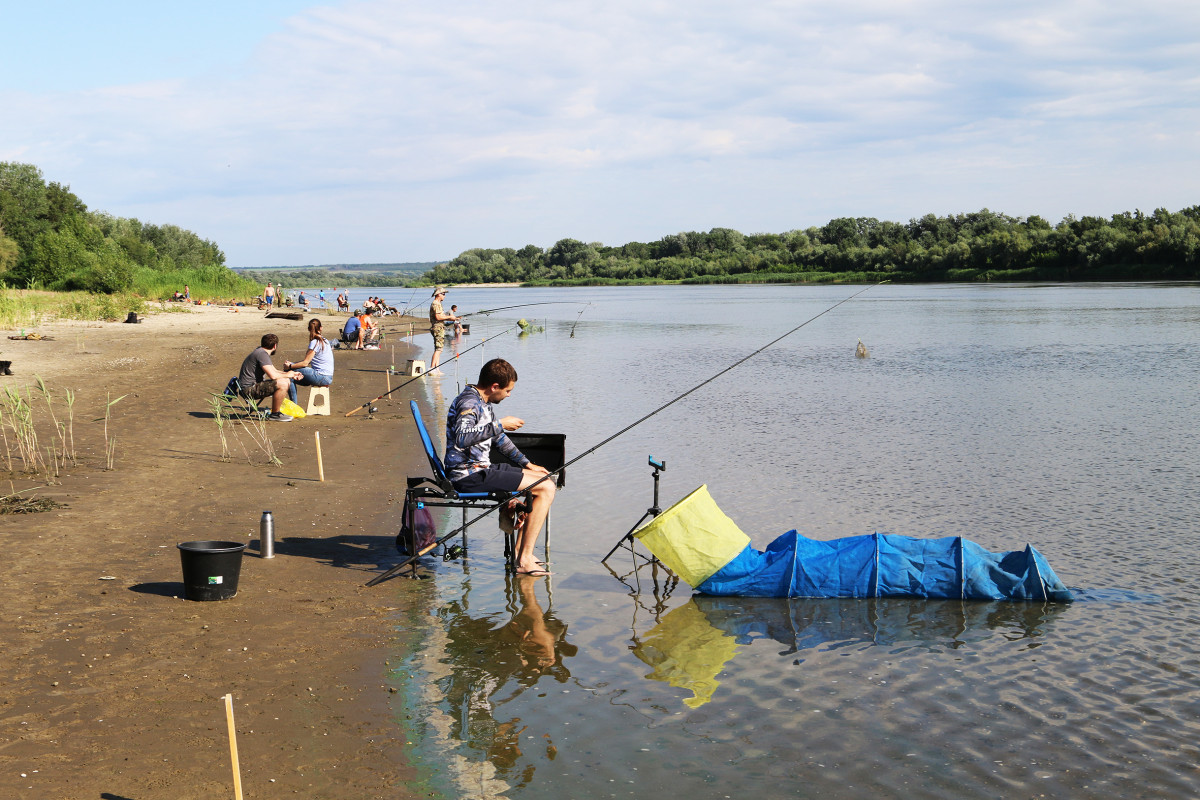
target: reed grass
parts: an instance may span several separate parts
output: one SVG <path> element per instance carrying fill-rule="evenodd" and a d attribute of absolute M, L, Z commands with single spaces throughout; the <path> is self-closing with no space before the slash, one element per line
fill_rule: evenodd
<path fill-rule="evenodd" d="M 42 323 L 56 319 L 69 319 L 90 321 L 122 319 L 130 312 L 145 313 L 145 301 L 140 297 L 130 294 L 105 295 L 79 291 L 71 292 L 57 292 L 0 288 L 0 328 L 9 329 L 33 328 Z"/>
<path fill-rule="evenodd" d="M 240 437 L 242 433 L 246 434 L 256 448 L 266 456 L 268 464 L 279 465 L 283 463 L 278 455 L 268 431 L 267 423 L 262 412 L 245 401 L 245 406 L 227 395 L 211 395 L 210 402 L 222 447 L 221 461 L 228 461 L 231 457 L 227 442 L 226 429 L 232 432 L 235 440 L 242 449 L 249 463 L 253 465 L 254 461 L 250 451 Z"/>
<path fill-rule="evenodd" d="M 106 459 L 106 469 L 111 471 L 113 468 L 115 455 L 116 443 L 115 437 L 110 437 L 109 432 L 109 422 L 111 407 L 129 395 L 124 395 L 112 401 L 110 393 L 106 393 L 106 401 L 104 423 L 104 432 Z"/>
<path fill-rule="evenodd" d="M 192 300 L 230 299 L 235 298 L 246 301 L 260 294 L 263 286 L 222 266 L 210 266 L 191 269 L 178 269 L 167 271 L 138 269 L 133 276 L 132 292 L 153 300 L 168 300 L 177 292 L 181 292 L 185 285 L 189 287 Z"/>

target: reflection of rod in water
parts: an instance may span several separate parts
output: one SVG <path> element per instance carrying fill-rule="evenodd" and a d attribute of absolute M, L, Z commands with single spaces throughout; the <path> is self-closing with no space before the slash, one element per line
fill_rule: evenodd
<path fill-rule="evenodd" d="M 868 286 L 841 300 L 774 339 L 753 352 L 721 370 L 712 376 L 667 402 L 574 458 L 567 461 L 561 467 L 546 474 L 525 488 L 526 493 L 538 484 L 554 478 L 565 469 L 644 422 L 744 363 L 757 356 L 775 344 L 840 306 L 872 288 L 889 281 L 885 280 Z M 373 586 L 391 577 L 439 545 L 463 532 L 471 525 L 489 516 L 504 504 L 499 503 L 463 525 L 440 538 L 425 548 L 367 582 L 366 586 Z"/>
<path fill-rule="evenodd" d="M 429 372 L 423 372 L 402 384 L 369 401 L 345 414 L 344 416 L 348 417 L 364 409 L 368 408 L 371 404 L 412 383 L 425 377 Z M 476 345 L 453 356 L 449 361 L 455 361 L 464 354 L 484 345 L 490 339 L 483 339 Z M 495 335 L 490 338 L 495 338 L 513 330 L 517 326 L 513 326 Z"/>

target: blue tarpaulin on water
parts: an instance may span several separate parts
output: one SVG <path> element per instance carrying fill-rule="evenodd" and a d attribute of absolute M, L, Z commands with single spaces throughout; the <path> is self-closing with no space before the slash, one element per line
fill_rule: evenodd
<path fill-rule="evenodd" d="M 878 533 L 825 541 L 810 540 L 793 530 L 782 535 L 761 552 L 749 545 L 719 571 L 694 588 L 713 596 L 780 597 L 910 597 L 948 599 L 1071 601 L 1071 595 L 1036 549 L 1028 545 L 1022 550 L 994 554 L 962 537 L 927 539 Z"/>
<path fill-rule="evenodd" d="M 910 597 L 940 599 L 1012 600 L 1068 602 L 1073 598 L 1039 552 L 1029 545 L 1018 551 L 995 553 L 959 536 L 925 539 L 892 534 L 875 533 L 825 541 L 809 539 L 793 529 L 775 539 L 764 551 L 758 551 L 713 502 L 703 486 L 637 532 L 637 536 L 661 561 L 703 593 L 713 596 L 847 598 Z"/>

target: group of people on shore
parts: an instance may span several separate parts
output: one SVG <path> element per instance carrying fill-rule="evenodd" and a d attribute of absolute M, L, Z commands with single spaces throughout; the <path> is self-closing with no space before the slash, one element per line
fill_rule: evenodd
<path fill-rule="evenodd" d="M 272 358 L 278 348 L 279 337 L 273 333 L 263 334 L 259 346 L 243 360 L 237 380 L 239 394 L 255 401 L 271 399 L 271 409 L 267 419 L 271 421 L 284 422 L 292 421 L 293 417 L 280 411 L 284 400 L 288 399 L 295 403 L 297 399 L 297 385 L 331 386 L 334 374 L 333 348 L 323 335 L 321 320 L 313 317 L 308 324 L 309 342 L 304 358 L 296 363 L 285 359 L 283 371 L 274 366 Z"/>
<path fill-rule="evenodd" d="M 530 461 L 506 434 L 524 427 L 524 420 L 514 416 L 497 417 L 495 406 L 513 394 L 517 380 L 516 368 L 500 357 L 484 363 L 476 384 L 468 384 L 451 404 L 447 416 L 444 464 L 447 475 L 458 492 L 484 492 L 523 493 L 527 503 L 521 504 L 518 498 L 507 505 L 516 538 L 514 565 L 518 574 L 536 576 L 547 575 L 546 564 L 537 560 L 533 551 L 556 494 L 556 486 L 549 470 Z M 264 334 L 258 347 L 243 360 L 237 381 L 239 393 L 256 401 L 271 398 L 269 420 L 284 422 L 293 418 L 280 410 L 285 399 L 296 402 L 296 385 L 331 386 L 334 373 L 333 346 L 323 337 L 321 320 L 313 317 L 308 324 L 309 342 L 304 358 L 295 362 L 285 359 L 283 371 L 274 366 L 272 358 L 278 350 L 279 337 L 273 333 Z M 442 306 L 448 290 L 440 285 L 434 291 L 429 311 L 430 328 L 435 347 L 428 374 L 439 375 L 440 351 L 445 345 L 445 323 L 460 323 L 456 305 L 447 313 Z M 365 308 L 350 318 L 342 335 L 344 342 L 352 339 L 357 350 L 365 348 L 378 328 Z M 493 445 L 508 463 L 492 463 L 490 455 Z M 337 299 L 340 308 L 344 298 L 340 292 Z"/>

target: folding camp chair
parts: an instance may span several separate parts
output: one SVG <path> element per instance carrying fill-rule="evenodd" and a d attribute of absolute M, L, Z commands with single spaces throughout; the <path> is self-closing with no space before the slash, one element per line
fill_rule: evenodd
<path fill-rule="evenodd" d="M 403 516 L 404 523 L 397 538 L 397 548 L 406 555 L 413 555 L 419 552 L 410 520 L 416 520 L 416 510 L 428 507 L 458 507 L 462 509 L 462 524 L 464 528 L 469 524 L 468 513 L 471 508 L 487 512 L 522 495 L 522 492 L 487 492 L 469 493 L 457 492 L 445 472 L 442 460 L 438 454 L 423 420 L 416 401 L 410 401 L 410 406 L 420 439 L 429 463 L 433 477 L 408 477 Z M 515 536 L 505 531 L 505 563 L 511 567 L 515 556 Z M 526 434 L 525 437 L 537 437 L 535 444 L 549 438 L 556 441 L 560 450 L 565 436 L 553 434 Z M 545 525 L 547 541 L 549 536 L 549 517 Z M 557 484 L 562 487 L 564 480 L 560 472 Z M 465 552 L 467 539 L 464 530 L 463 547 Z M 553 469 L 561 465 L 561 461 L 547 468 Z"/>

